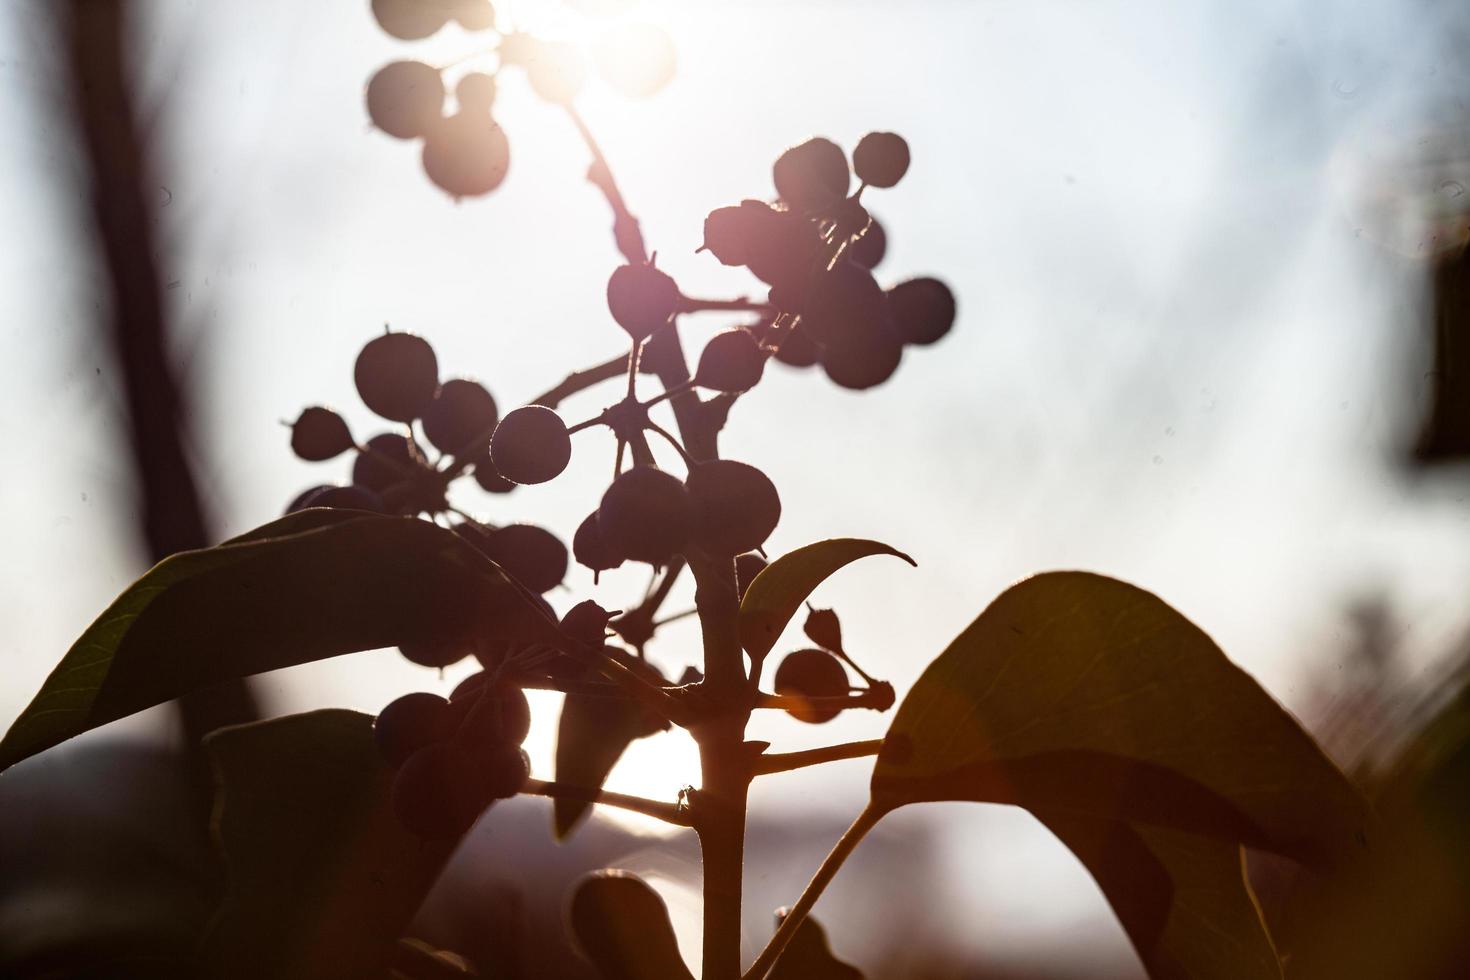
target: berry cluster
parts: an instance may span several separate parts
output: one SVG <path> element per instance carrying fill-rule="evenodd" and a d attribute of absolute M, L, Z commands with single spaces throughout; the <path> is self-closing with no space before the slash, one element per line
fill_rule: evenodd
<path fill-rule="evenodd" d="M 521 746 L 530 731 L 530 706 L 522 690 L 499 681 L 483 670 L 459 684 L 448 699 L 420 691 L 399 697 L 381 711 L 374 724 L 374 737 L 385 760 L 396 769 L 392 798 L 394 812 L 406 829 L 426 839 L 450 839 L 463 834 L 482 812 L 496 800 L 512 797 L 524 788 L 529 777 L 529 759 Z"/>
<path fill-rule="evenodd" d="M 456 199 L 488 194 L 503 183 L 509 168 L 509 140 L 493 114 L 500 78 L 508 69 L 522 72 L 534 92 L 548 102 L 568 108 L 584 86 L 588 73 L 587 57 L 575 45 L 501 28 L 490 0 L 373 0 L 372 10 L 381 28 L 395 38 L 411 41 L 429 37 L 453 22 L 469 33 L 490 35 L 491 40 L 453 63 L 454 68 L 468 65 L 453 84 L 454 110 L 446 111 L 450 86 L 445 84 L 445 70 L 417 60 L 395 61 L 378 70 L 367 84 L 366 100 L 369 117 L 377 129 L 402 140 L 423 140 L 422 165 L 430 180 Z M 674 47 L 666 34 L 650 24 L 619 22 L 608 30 L 592 52 L 592 62 L 604 80 L 617 91 L 636 97 L 654 94 L 674 75 Z"/>
<path fill-rule="evenodd" d="M 843 647 L 840 623 L 834 610 L 809 608 L 803 631 L 817 647 L 798 650 L 786 655 L 778 666 L 774 680 L 775 693 L 791 698 L 794 703 L 787 709 L 789 714 L 801 721 L 819 725 L 835 718 L 841 709 L 831 706 L 832 700 L 845 696 L 852 690 L 844 663 L 858 674 L 871 686 L 881 683 L 870 677 L 848 656 Z M 817 699 L 826 699 L 826 706 Z"/>

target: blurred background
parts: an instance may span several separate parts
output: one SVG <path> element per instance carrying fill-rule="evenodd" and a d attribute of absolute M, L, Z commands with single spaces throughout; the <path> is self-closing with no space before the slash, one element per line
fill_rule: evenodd
<path fill-rule="evenodd" d="M 877 559 L 843 571 L 816 596 L 842 616 L 850 654 L 903 692 L 933 656 L 1006 585 L 1037 570 L 1083 567 L 1152 589 L 1199 624 L 1350 765 L 1387 748 L 1403 717 L 1434 697 L 1465 652 L 1470 531 L 1464 250 L 1470 195 L 1470 9 L 1437 0 L 1170 2 L 923 2 L 646 0 L 629 15 L 662 26 L 678 48 L 677 77 L 651 100 L 632 101 L 592 84 L 580 102 L 661 265 L 697 296 L 757 295 L 754 279 L 695 252 L 711 208 L 773 193 L 769 166 L 782 148 L 816 134 L 851 147 L 865 131 L 891 129 L 909 139 L 914 163 L 901 185 L 863 199 L 889 234 L 880 282 L 934 273 L 954 288 L 960 319 L 941 345 L 910 349 L 892 381 L 862 396 L 782 365 L 733 412 L 721 449 L 770 473 L 785 503 L 773 554 L 830 536 L 874 537 L 914 555 L 918 569 Z M 495 114 L 511 138 L 511 172 L 495 195 L 456 204 L 422 175 L 417 149 L 369 128 L 362 100 L 365 81 L 387 60 L 453 61 L 478 43 L 456 28 L 411 44 L 383 35 L 363 1 L 131 2 L 124 60 L 148 167 L 142 198 L 202 510 L 215 541 L 272 519 L 305 486 L 347 477 L 344 466 L 296 461 L 281 423 L 314 402 L 339 407 L 362 438 L 374 430 L 351 385 L 355 353 L 386 322 L 430 339 L 445 374 L 479 377 L 506 409 L 620 350 L 603 289 L 619 258 L 576 131 L 517 76 L 503 80 Z M 12 420 L 0 505 L 8 518 L 0 577 L 0 724 L 9 725 L 84 626 L 148 564 L 121 376 L 105 339 L 112 297 L 93 208 L 85 141 L 73 121 L 73 65 L 46 4 L 9 2 L 0 13 L 0 215 L 9 237 L 0 255 L 0 413 Z M 952 805 L 898 814 L 879 829 L 818 909 L 841 954 L 883 976 L 897 935 L 920 936 L 961 975 L 1135 976 L 1137 959 L 1085 870 L 1022 811 Z M 853 761 L 761 781 L 754 792 L 747 945 L 752 955 L 866 795 L 866 764 Z M 437 674 L 382 650 L 264 676 L 252 688 L 266 715 L 337 705 L 373 711 L 407 689 L 447 692 L 469 667 Z M 493 498 L 471 486 L 455 503 L 492 521 L 531 520 L 569 536 L 599 495 L 612 459 L 607 441 L 581 436 L 570 473 L 552 483 Z M 638 819 L 613 816 L 593 829 L 607 847 L 586 857 L 656 874 L 690 954 L 697 946 L 696 853 Z M 692 742 L 667 735 L 634 745 L 608 785 L 668 800 L 699 776 Z M 487 816 L 464 858 L 496 863 L 496 838 L 553 861 L 542 809 L 530 801 Z M 786 750 L 882 734 L 884 719 L 857 712 L 819 729 L 763 713 L 749 733 Z M 553 604 L 636 602 L 644 573 L 574 570 Z M 164 707 L 89 737 L 157 747 L 179 739 L 178 712 Z M 514 13 L 592 42 L 608 22 L 541 0 L 518 0 Z M 673 676 L 698 655 L 694 621 L 664 630 L 649 654 Z M 539 696 L 530 747 L 537 776 L 549 776 L 557 697 Z M 895 918 L 879 897 L 923 885 L 935 900 Z M 562 405 L 569 422 L 592 416 L 613 398 L 601 388 Z M 690 350 L 731 319 L 705 313 L 681 327 Z M 459 867 L 435 901 L 470 886 Z M 692 605 L 686 582 L 666 609 Z"/>

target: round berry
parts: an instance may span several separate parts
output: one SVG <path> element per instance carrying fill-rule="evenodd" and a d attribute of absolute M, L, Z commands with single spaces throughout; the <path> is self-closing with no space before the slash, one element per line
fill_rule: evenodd
<path fill-rule="evenodd" d="M 505 571 L 533 593 L 544 593 L 561 584 L 568 567 L 568 550 L 555 535 L 541 527 L 529 524 L 512 524 L 494 529 L 466 523 L 457 526 L 456 530 Z"/>
<path fill-rule="evenodd" d="M 888 188 L 897 184 L 905 174 L 910 164 L 910 154 L 908 144 L 902 137 L 890 132 L 875 132 L 864 135 L 853 151 L 853 165 L 859 180 L 868 185 L 880 188 Z"/>
<path fill-rule="evenodd" d="M 792 300 L 800 300 L 813 274 L 820 268 L 821 241 L 816 224 L 791 211 L 780 211 L 761 204 L 763 210 L 751 212 L 751 232 L 745 255 L 745 264 L 753 275 L 777 290 L 785 291 Z M 777 304 L 784 312 L 799 312 L 799 303 Z"/>
<path fill-rule="evenodd" d="M 662 89 L 674 76 L 676 69 L 676 52 L 674 44 L 666 32 L 654 25 L 633 21 L 615 25 L 594 45 L 594 59 L 599 73 L 611 88 L 623 95 L 634 98 L 648 97 Z"/>
<path fill-rule="evenodd" d="M 811 367 L 819 362 L 821 357 L 821 349 L 799 326 L 794 329 L 788 328 L 782 332 L 778 347 L 774 356 L 780 362 L 789 366 L 801 368 Z"/>
<path fill-rule="evenodd" d="M 436 185 L 456 199 L 484 195 L 496 189 L 505 179 L 509 165 L 509 144 L 504 129 L 482 112 L 462 110 L 445 119 L 427 134 L 423 148 L 422 161 L 425 172 Z"/>
<path fill-rule="evenodd" d="M 850 261 L 842 261 L 819 279 L 810 291 L 800 322 L 801 330 L 823 347 L 840 344 L 847 335 L 866 330 L 886 330 L 890 316 L 887 302 L 883 292 L 870 271 Z"/>
<path fill-rule="evenodd" d="M 506 799 L 514 796 L 524 789 L 530 777 L 530 763 L 528 755 L 518 744 L 500 743 L 487 750 L 482 761 L 483 775 L 488 794 L 493 799 Z"/>
<path fill-rule="evenodd" d="M 615 321 L 637 342 L 641 342 L 667 323 L 683 304 L 683 298 L 674 279 L 652 265 L 639 265 L 624 265 L 615 269 L 607 284 L 607 300 L 609 309 Z"/>
<path fill-rule="evenodd" d="M 487 672 L 481 670 L 462 681 L 453 691 L 448 703 L 454 723 L 470 741 L 486 744 L 522 744 L 528 736 L 531 725 L 530 705 L 522 689 L 503 682 L 498 683 L 487 693 L 485 686 L 489 681 Z"/>
<path fill-rule="evenodd" d="M 372 10 L 376 20 L 385 32 L 397 38 L 405 40 L 416 40 L 428 37 L 446 25 L 452 11 L 451 6 L 443 0 L 372 0 Z"/>
<path fill-rule="evenodd" d="M 810 608 L 803 626 L 803 631 L 819 648 L 834 652 L 841 652 L 843 648 L 840 621 L 834 610 Z"/>
<path fill-rule="evenodd" d="M 441 120 L 445 93 L 442 77 L 437 69 L 419 61 L 399 61 L 383 66 L 369 81 L 366 92 L 366 104 L 370 119 L 377 128 L 390 135 L 401 139 L 422 138 Z"/>
<path fill-rule="evenodd" d="M 902 357 L 902 345 L 889 330 L 871 326 L 849 330 L 840 342 L 829 345 L 821 353 L 821 364 L 828 377 L 839 386 L 853 390 L 865 390 L 888 380 L 896 370 Z"/>
<path fill-rule="evenodd" d="M 483 72 L 471 72 L 461 77 L 456 85 L 455 92 L 460 110 L 488 113 L 492 107 L 497 94 L 497 83 L 494 76 Z"/>
<path fill-rule="evenodd" d="M 883 226 L 875 219 L 871 219 L 864 233 L 852 241 L 847 250 L 846 255 L 849 261 L 865 269 L 871 270 L 880 264 L 886 253 L 887 237 Z"/>
<path fill-rule="evenodd" d="M 735 556 L 735 571 L 738 595 L 742 600 L 750 585 L 757 575 L 767 567 L 767 561 L 754 551 Z"/>
<path fill-rule="evenodd" d="M 801 699 L 830 698 L 846 695 L 850 688 L 845 668 L 837 658 L 824 650 L 806 649 L 788 654 L 777 668 L 774 683 L 776 694 Z M 829 721 L 841 712 L 838 708 L 822 707 L 807 703 L 788 708 L 788 713 L 802 722 L 817 724 Z"/>
<path fill-rule="evenodd" d="M 922 277 L 899 283 L 888 290 L 887 299 L 895 331 L 902 341 L 909 344 L 926 345 L 934 343 L 943 338 L 952 327 L 956 313 L 956 301 L 950 289 L 942 282 L 934 278 Z"/>
<path fill-rule="evenodd" d="M 563 632 L 575 639 L 594 647 L 602 647 L 606 640 L 608 623 L 612 617 L 607 610 L 592 600 L 584 600 L 573 607 L 561 618 L 560 627 Z"/>
<path fill-rule="evenodd" d="M 422 452 L 408 437 L 399 433 L 384 433 L 371 438 L 355 458 L 352 475 L 354 484 L 381 493 L 389 489 L 415 480 L 421 471 Z"/>
<path fill-rule="evenodd" d="M 763 472 L 755 467 L 733 460 L 717 459 L 696 464 L 690 471 L 687 481 L 687 490 L 694 512 L 694 539 L 707 551 L 714 555 L 731 556 L 760 548 L 780 520 L 781 506 L 775 486 Z"/>
<path fill-rule="evenodd" d="M 609 547 L 600 530 L 598 523 L 598 514 L 594 511 L 579 526 L 573 537 L 573 554 L 578 562 L 593 571 L 595 576 L 602 571 L 614 569 L 623 564 L 625 557 L 615 552 Z"/>
<path fill-rule="evenodd" d="M 742 392 L 754 387 L 762 376 L 766 358 L 753 334 L 748 330 L 737 327 L 715 335 L 703 349 L 693 381 L 695 385 L 723 392 Z"/>
<path fill-rule="evenodd" d="M 523 57 L 523 63 L 532 89 L 544 100 L 558 104 L 569 104 L 577 97 L 585 82 L 587 68 L 576 46 L 564 42 L 541 41 L 534 44 Z"/>
<path fill-rule="evenodd" d="M 495 12 L 490 0 L 458 0 L 454 8 L 453 17 L 458 24 L 466 30 L 474 32 L 494 29 L 496 21 Z"/>
<path fill-rule="evenodd" d="M 738 266 L 746 264 L 753 241 L 758 232 L 760 222 L 769 208 L 764 202 L 748 200 L 737 206 L 721 207 L 709 213 L 704 222 L 704 239 L 702 248 L 709 251 L 725 266 Z"/>
<path fill-rule="evenodd" d="M 376 414 L 386 419 L 407 423 L 416 419 L 431 400 L 438 386 L 438 366 L 436 356 L 430 344 L 421 337 L 410 333 L 391 332 L 371 339 L 358 355 L 354 368 L 354 378 L 357 390 L 365 405 Z"/>
<path fill-rule="evenodd" d="M 842 149 L 829 139 L 815 137 L 784 151 L 773 166 L 773 179 L 779 198 L 797 211 L 818 211 L 831 208 L 846 198 L 850 181 L 848 162 Z"/>
<path fill-rule="evenodd" d="M 496 471 L 490 458 L 488 450 L 475 460 L 473 471 L 473 476 L 477 484 L 487 492 L 501 494 L 508 493 L 514 490 L 517 485 L 506 479 Z"/>
<path fill-rule="evenodd" d="M 604 494 L 597 512 L 597 525 L 604 540 L 613 553 L 625 555 L 628 559 L 657 565 L 664 564 L 687 546 L 693 520 L 693 506 L 683 482 L 670 474 L 651 466 L 637 466 L 619 475 Z"/>
<path fill-rule="evenodd" d="M 487 449 L 498 419 L 498 410 L 492 395 L 478 382 L 466 379 L 452 379 L 442 384 L 423 413 L 422 423 L 424 432 L 430 443 L 443 453 L 459 456 L 475 455 Z"/>
<path fill-rule="evenodd" d="M 568 465 L 571 454 L 571 441 L 566 425 L 556 412 L 543 406 L 532 405 L 514 409 L 501 420 L 494 433 L 490 449 L 494 470 L 513 483 L 526 485 L 544 483 L 558 476 Z"/>
<path fill-rule="evenodd" d="M 307 506 L 360 511 L 383 514 L 388 512 L 389 508 L 381 496 L 369 488 L 356 485 L 326 487 L 313 496 Z"/>
<path fill-rule="evenodd" d="M 399 645 L 399 651 L 404 658 L 417 665 L 434 669 L 442 669 L 459 662 L 473 653 L 473 645 L 466 639 L 436 638 L 434 639 Z"/>
<path fill-rule="evenodd" d="M 285 513 L 290 514 L 317 505 L 313 502 L 322 492 L 334 488 L 330 485 L 318 485 L 307 488 L 297 495 L 288 506 Z"/>
<path fill-rule="evenodd" d="M 455 723 L 447 700 L 435 694 L 424 692 L 416 692 L 401 696 L 388 704 L 378 715 L 374 722 L 373 731 L 376 743 L 385 760 L 394 767 L 399 766 L 418 750 L 436 742 L 444 741 L 454 733 Z"/>
<path fill-rule="evenodd" d="M 409 757 L 399 770 L 394 781 L 391 800 L 394 812 L 401 825 L 419 837 L 434 840 L 452 839 L 465 833 L 494 798 L 482 768 L 474 758 L 452 739 L 424 747 Z"/>
<path fill-rule="evenodd" d="M 355 443 L 346 423 L 339 414 L 328 408 L 315 406 L 306 408 L 292 425 L 291 447 L 297 456 L 307 461 L 322 461 L 333 458 L 353 447 Z"/>

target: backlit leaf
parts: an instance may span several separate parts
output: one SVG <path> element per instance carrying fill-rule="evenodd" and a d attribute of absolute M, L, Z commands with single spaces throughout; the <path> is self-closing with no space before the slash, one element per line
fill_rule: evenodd
<path fill-rule="evenodd" d="M 92 728 L 223 681 L 348 653 L 517 624 L 555 636 L 553 625 L 496 566 L 453 533 L 422 520 L 361 514 L 342 520 L 308 511 L 284 518 L 231 543 L 168 557 L 127 589 L 74 644 L 0 743 L 0 769 Z M 313 529 L 282 534 L 276 531 L 315 525 Z"/>
<path fill-rule="evenodd" d="M 882 554 L 898 557 L 914 566 L 912 558 L 886 545 L 870 540 L 845 538 L 824 540 L 798 549 L 778 558 L 761 571 L 750 584 L 740 605 L 740 632 L 742 645 L 754 660 L 759 661 L 768 654 L 793 616 L 814 589 L 843 566 L 863 557 Z"/>
<path fill-rule="evenodd" d="M 625 871 L 606 870 L 588 876 L 575 888 L 570 907 L 570 926 L 579 946 L 604 980 L 693 980 L 679 952 L 675 935 L 663 899 L 642 880 Z"/>
<path fill-rule="evenodd" d="M 863 974 L 853 966 L 837 958 L 831 949 L 825 930 L 814 918 L 808 916 L 803 919 L 768 975 L 767 980 L 863 980 Z M 778 923 L 783 916 L 778 913 Z"/>

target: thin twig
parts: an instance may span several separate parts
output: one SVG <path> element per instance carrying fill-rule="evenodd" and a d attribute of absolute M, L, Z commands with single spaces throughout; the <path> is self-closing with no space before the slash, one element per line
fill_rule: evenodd
<path fill-rule="evenodd" d="M 620 808 L 655 818 L 677 826 L 692 827 L 692 822 L 688 811 L 675 804 L 603 790 L 557 782 L 531 779 L 521 791 L 522 795 L 531 795 L 557 799 L 565 799 Z"/>
<path fill-rule="evenodd" d="M 883 743 L 882 738 L 826 746 L 809 750 L 784 753 L 769 753 L 759 756 L 754 763 L 753 771 L 757 776 L 789 771 L 829 762 L 870 756 L 878 753 Z"/>
<path fill-rule="evenodd" d="M 762 693 L 757 695 L 754 707 L 764 709 L 821 711 L 830 709 L 843 710 L 862 708 L 885 711 L 892 707 L 895 701 L 895 693 L 891 685 L 885 682 L 844 695 L 826 697 L 811 697 Z"/>

